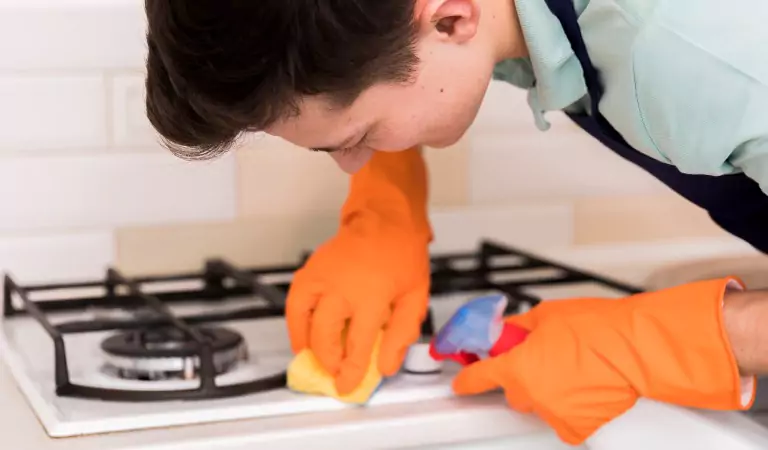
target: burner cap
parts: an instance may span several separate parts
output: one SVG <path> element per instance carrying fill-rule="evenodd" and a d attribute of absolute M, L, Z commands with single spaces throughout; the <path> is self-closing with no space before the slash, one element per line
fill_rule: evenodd
<path fill-rule="evenodd" d="M 196 377 L 200 365 L 199 361 L 197 343 L 182 330 L 172 327 L 160 327 L 127 332 L 114 335 L 104 340 L 101 345 L 106 357 L 106 369 L 121 378 L 144 380 L 189 379 Z M 229 370 L 240 361 L 246 359 L 245 343 L 241 335 L 225 328 L 195 328 L 210 346 L 213 354 L 214 369 L 217 375 Z"/>

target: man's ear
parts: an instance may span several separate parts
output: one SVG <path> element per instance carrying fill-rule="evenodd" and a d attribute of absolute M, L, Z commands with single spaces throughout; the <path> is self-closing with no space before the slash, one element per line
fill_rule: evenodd
<path fill-rule="evenodd" d="M 477 0 L 416 0 L 415 18 L 422 33 L 437 33 L 440 39 L 457 43 L 465 43 L 476 35 L 480 19 L 480 7 Z"/>

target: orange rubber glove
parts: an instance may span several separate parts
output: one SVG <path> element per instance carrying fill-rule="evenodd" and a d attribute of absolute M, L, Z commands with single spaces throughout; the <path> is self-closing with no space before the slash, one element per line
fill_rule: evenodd
<path fill-rule="evenodd" d="M 723 297 L 727 287 L 741 288 L 740 282 L 732 277 L 688 284 L 660 291 L 639 294 L 620 299 L 573 299 L 544 302 L 527 313 L 506 319 L 530 331 L 527 340 L 498 357 L 480 361 L 463 369 L 454 380 L 454 391 L 461 395 L 475 394 L 502 387 L 510 407 L 524 413 L 533 412 L 550 425 L 564 442 L 578 446 L 603 425 L 631 408 L 640 396 L 680 406 L 719 410 L 748 410 L 754 398 L 755 378 L 741 377 L 723 323 Z"/>
<path fill-rule="evenodd" d="M 422 323 L 426 315 L 429 295 L 430 269 L 428 246 L 432 236 L 427 214 L 427 177 L 425 164 L 418 147 L 400 152 L 376 152 L 366 166 L 352 176 L 350 192 L 343 208 L 338 234 L 316 249 L 304 266 L 296 272 L 287 297 L 286 318 L 293 351 L 297 353 L 308 346 L 325 370 L 334 376 L 336 388 L 341 395 L 349 394 L 360 384 L 369 366 L 376 341 L 383 328 L 378 367 L 383 376 L 393 375 L 399 370 L 408 347 L 418 340 Z M 342 346 L 342 333 L 348 324 L 348 334 Z"/>

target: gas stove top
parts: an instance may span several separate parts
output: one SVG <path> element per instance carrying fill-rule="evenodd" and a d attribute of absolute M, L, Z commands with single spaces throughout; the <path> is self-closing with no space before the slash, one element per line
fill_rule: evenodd
<path fill-rule="evenodd" d="M 283 317 L 286 293 L 293 273 L 301 264 L 277 267 L 240 268 L 221 260 L 210 260 L 199 273 L 129 278 L 110 268 L 103 280 L 55 285 L 20 285 L 8 274 L 4 279 L 2 331 L 0 335 L 0 350 L 16 381 L 50 436 L 59 437 L 350 408 L 332 399 L 293 393 L 285 388 L 285 370 L 292 356 Z M 509 313 L 526 311 L 540 301 L 579 296 L 618 297 L 641 291 L 635 287 L 547 260 L 502 244 L 485 241 L 469 252 L 433 255 L 430 311 L 421 329 L 425 343 L 459 306 L 473 297 L 500 292 L 509 297 Z M 368 406 L 412 402 L 452 396 L 450 383 L 459 367 L 444 365 L 436 371 L 405 370 L 385 382 Z M 423 347 L 413 354 L 425 355 Z"/>

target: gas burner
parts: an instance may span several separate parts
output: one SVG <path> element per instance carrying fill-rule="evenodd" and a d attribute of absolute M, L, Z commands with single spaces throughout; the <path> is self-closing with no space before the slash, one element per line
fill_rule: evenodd
<path fill-rule="evenodd" d="M 124 379 L 154 381 L 177 379 L 189 380 L 198 377 L 200 362 L 198 344 L 188 333 L 178 328 L 170 327 L 158 327 L 127 332 L 113 335 L 105 339 L 101 345 L 106 361 L 103 369 L 109 374 Z M 219 375 L 228 372 L 240 362 L 247 359 L 247 348 L 245 342 L 240 334 L 225 328 L 194 328 L 207 342 L 211 348 L 215 373 Z"/>

